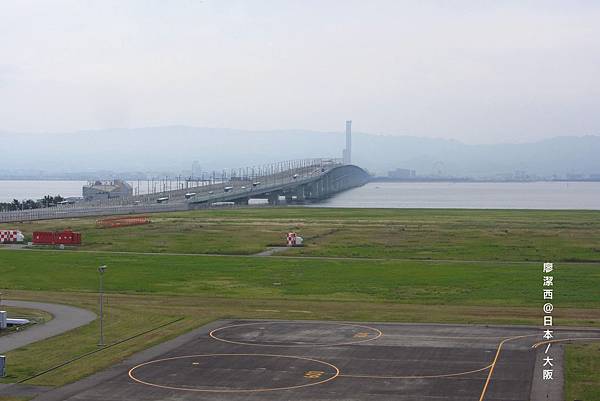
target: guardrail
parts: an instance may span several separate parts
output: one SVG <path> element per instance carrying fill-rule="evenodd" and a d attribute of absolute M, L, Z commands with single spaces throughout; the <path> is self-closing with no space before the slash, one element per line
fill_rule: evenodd
<path fill-rule="evenodd" d="M 230 199 L 240 198 L 244 195 L 258 195 L 290 185 L 298 185 L 315 179 L 341 163 L 340 159 L 307 159 L 301 160 L 277 163 L 266 167 L 237 169 L 236 172 L 249 174 L 230 175 L 227 181 L 183 189 L 102 201 L 84 201 L 68 205 L 58 205 L 53 207 L 4 212 L 0 212 L 0 223 L 37 220 L 125 214 L 131 214 L 187 210 L 190 203 L 208 203 L 225 202 Z M 156 203 L 158 198 L 169 197 L 168 203 Z M 185 193 L 196 192 L 196 196 L 186 199 Z M 269 171 L 270 175 L 258 175 L 257 172 L 264 173 Z M 227 186 L 233 187 L 230 191 L 224 192 Z M 257 182 L 261 183 L 256 187 L 252 186 Z"/>
<path fill-rule="evenodd" d="M 246 197 L 260 198 L 260 196 L 270 192 L 279 191 L 291 186 L 297 186 L 305 184 L 315 180 L 330 170 L 330 168 L 324 169 L 319 168 L 318 170 L 314 170 L 301 172 L 293 172 L 293 174 L 288 176 L 282 176 L 270 181 L 260 183 L 260 187 L 253 187 L 250 182 L 246 185 L 240 185 L 233 187 L 229 192 L 221 192 L 210 194 L 208 193 L 198 194 L 187 201 L 190 203 L 212 203 L 232 201 L 238 199 Z"/>
<path fill-rule="evenodd" d="M 137 205 L 98 207 L 74 208 L 66 210 L 62 210 L 53 208 L 33 209 L 11 212 L 4 212 L 0 213 L 0 223 L 53 219 L 84 217 L 108 215 L 149 213 L 188 210 L 187 204 L 176 204 L 159 204 Z"/>

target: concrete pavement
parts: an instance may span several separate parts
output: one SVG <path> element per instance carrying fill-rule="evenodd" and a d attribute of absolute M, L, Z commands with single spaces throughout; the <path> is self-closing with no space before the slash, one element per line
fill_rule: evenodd
<path fill-rule="evenodd" d="M 96 319 L 96 314 L 85 309 L 59 304 L 46 303 L 26 301 L 2 300 L 0 307 L 7 306 L 43 310 L 53 315 L 53 319 L 43 324 L 35 325 L 23 331 L 0 337 L 0 354 L 13 350 L 38 341 L 58 335 L 89 323 Z"/>
<path fill-rule="evenodd" d="M 46 393 L 35 399 L 40 401 L 173 400 L 181 401 L 286 400 L 352 401 L 365 400 L 405 400 L 458 401 L 483 399 L 487 401 L 530 401 L 537 352 L 530 346 L 540 338 L 540 330 L 534 327 L 415 324 L 356 323 L 302 321 L 256 321 L 240 320 L 216 322 L 136 355 L 104 371 L 72 384 Z M 565 330 L 560 337 L 569 338 L 600 337 L 600 330 Z"/>

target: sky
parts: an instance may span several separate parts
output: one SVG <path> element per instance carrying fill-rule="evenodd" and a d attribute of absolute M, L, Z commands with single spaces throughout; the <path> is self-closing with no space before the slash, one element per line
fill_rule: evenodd
<path fill-rule="evenodd" d="M 529 142 L 551 137 L 600 134 L 600 2 L 569 0 L 564 1 L 348 0 L 178 0 L 101 0 L 0 0 L 0 132 L 60 132 L 93 129 L 181 125 L 259 130 L 296 129 L 343 132 L 345 119 L 353 119 L 353 129 L 368 133 L 456 139 L 468 143 Z"/>

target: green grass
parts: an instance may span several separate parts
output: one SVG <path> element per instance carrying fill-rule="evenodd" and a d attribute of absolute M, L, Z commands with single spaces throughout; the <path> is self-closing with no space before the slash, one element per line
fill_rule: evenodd
<path fill-rule="evenodd" d="M 117 228 L 96 228 L 95 219 L 74 219 L 53 221 L 33 222 L 20 225 L 19 228 L 27 234 L 41 230 L 60 230 L 69 228 L 82 233 L 84 240 L 81 249 L 97 250 L 153 252 L 228 254 L 250 254 L 257 253 L 271 245 L 280 245 L 284 242 L 286 232 L 300 228 L 295 223 L 277 222 L 266 222 L 259 220 L 240 221 L 236 219 L 223 219 L 216 216 L 211 216 L 202 211 L 181 213 L 152 215 L 152 224 Z M 307 231 L 312 235 L 318 235 L 318 227 Z"/>
<path fill-rule="evenodd" d="M 56 337 L 20 348 L 7 354 L 9 376 L 4 381 L 16 381 L 29 377 L 72 358 L 98 349 L 98 321 Z M 149 334 L 140 338 L 87 358 L 73 363 L 66 368 L 45 374 L 39 378 L 27 382 L 28 384 L 59 385 L 78 379 L 117 362 L 119 358 L 168 338 L 171 333 L 181 333 L 207 321 L 194 319 L 189 312 L 187 320 L 164 328 L 158 332 Z M 174 320 L 179 316 L 172 315 L 172 312 L 155 308 L 152 312 L 148 311 L 144 302 L 123 302 L 113 305 L 114 298 L 109 298 L 106 307 L 106 320 L 105 327 L 107 344 L 118 341 Z M 65 299 L 68 303 L 95 310 L 97 305 L 97 296 L 78 296 Z M 46 299 L 52 302 L 61 302 L 61 295 L 56 295 Z M 36 299 L 44 297 L 37 294 Z"/>
<path fill-rule="evenodd" d="M 105 283 L 108 294 L 107 342 L 116 341 L 178 318 L 184 320 L 79 361 L 29 382 L 33 384 L 59 385 L 76 380 L 119 361 L 137 351 L 215 319 L 229 317 L 497 324 L 540 324 L 541 262 L 555 261 L 555 317 L 558 325 L 600 326 L 600 211 L 413 210 L 403 209 L 252 208 L 230 210 L 204 210 L 151 215 L 151 225 L 113 229 L 96 229 L 95 219 L 70 219 L 19 224 L 21 231 L 72 229 L 83 232 L 85 252 L 45 251 L 0 251 L 0 286 L 9 297 L 61 302 L 96 309 L 97 265 L 108 264 Z M 96 348 L 97 322 L 71 332 L 12 352 L 8 356 L 12 363 L 9 381 L 18 380 Z M 598 365 L 600 346 L 580 344 L 567 347 L 567 399 L 598 399 Z M 283 255 L 296 257 L 255 258 L 246 256 L 284 242 L 284 234 L 292 229 L 304 237 L 306 247 L 287 250 Z M 224 254 L 237 256 L 159 255 L 165 253 Z M 109 253 L 113 251 L 160 253 L 155 255 Z"/>
<path fill-rule="evenodd" d="M 148 225 L 110 229 L 97 229 L 94 219 L 71 219 L 25 223 L 17 227 L 28 234 L 35 230 L 55 230 L 69 228 L 83 232 L 83 249 L 121 251 L 232 254 L 244 255 L 256 253 L 269 246 L 283 244 L 285 233 L 291 230 L 299 232 L 306 240 L 304 248 L 291 250 L 290 255 L 392 258 L 516 261 L 585 261 L 600 262 L 600 211 L 542 211 L 385 209 L 253 208 L 230 210 L 203 210 L 152 215 L 152 224 Z"/>
<path fill-rule="evenodd" d="M 566 376 L 565 381 L 565 399 L 570 401 L 573 400 L 600 400 L 600 341 L 587 344 L 574 344 L 565 346 L 565 372 Z"/>
<path fill-rule="evenodd" d="M 423 304 L 490 305 L 530 306 L 540 303 L 541 264 L 498 264 L 494 262 L 440 262 L 381 260 L 346 260 L 199 256 L 133 255 L 48 251 L 0 251 L 0 273 L 4 289 L 52 291 L 96 291 L 98 279 L 96 269 L 101 263 L 109 266 L 105 279 L 105 286 L 108 292 L 186 295 L 216 297 L 278 299 L 355 300 L 374 302 L 384 301 Z M 555 277 L 557 298 L 555 302 L 562 307 L 583 308 L 599 308 L 598 286 L 600 279 L 600 266 L 591 264 L 561 264 L 556 265 Z"/>

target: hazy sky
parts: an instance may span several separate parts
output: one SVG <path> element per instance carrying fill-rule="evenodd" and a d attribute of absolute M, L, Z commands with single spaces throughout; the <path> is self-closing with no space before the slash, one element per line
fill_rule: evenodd
<path fill-rule="evenodd" d="M 343 131 L 345 118 L 354 120 L 354 129 L 364 132 L 453 138 L 471 143 L 520 142 L 560 135 L 600 134 L 600 1 L 463 1 L 289 0 L 119 1 L 0 0 L 0 131 L 57 131 L 117 127 L 137 127 L 175 124 L 250 129 L 302 129 Z"/>

